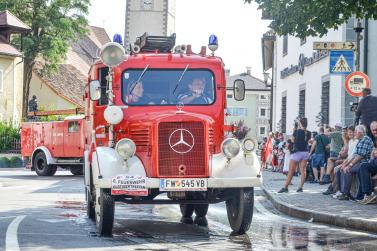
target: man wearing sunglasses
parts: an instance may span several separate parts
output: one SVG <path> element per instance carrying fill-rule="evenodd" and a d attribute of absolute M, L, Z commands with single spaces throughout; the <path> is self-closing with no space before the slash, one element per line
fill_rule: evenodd
<path fill-rule="evenodd" d="M 359 202 L 362 204 L 373 204 L 377 203 L 377 195 L 376 193 L 372 193 L 373 190 L 372 185 L 372 179 L 377 178 L 377 145 L 375 141 L 374 145 L 373 152 L 372 150 L 371 158 L 368 163 L 365 163 L 361 165 L 359 173 L 361 175 L 359 176 L 360 182 L 361 190 L 364 195 L 364 199 Z M 373 121 L 370 126 L 371 131 L 375 139 L 377 139 L 377 121 Z"/>

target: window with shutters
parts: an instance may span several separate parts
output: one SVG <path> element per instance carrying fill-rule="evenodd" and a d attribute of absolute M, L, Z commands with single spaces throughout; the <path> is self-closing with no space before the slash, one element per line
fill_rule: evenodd
<path fill-rule="evenodd" d="M 305 89 L 301 89 L 303 90 L 300 90 L 299 95 L 299 114 L 298 114 L 300 118 L 306 117 L 305 116 L 305 99 L 306 93 Z"/>
<path fill-rule="evenodd" d="M 288 35 L 284 35 L 283 38 L 283 56 L 287 55 L 288 51 Z"/>
<path fill-rule="evenodd" d="M 321 104 L 321 109 L 322 121 L 320 121 L 324 124 L 329 124 L 329 112 L 330 94 L 330 82 L 328 81 L 322 83 L 322 87 Z"/>
<path fill-rule="evenodd" d="M 282 106 L 281 123 L 281 129 L 282 133 L 286 133 L 286 129 L 287 113 L 287 96 L 283 96 L 282 99 L 282 104 L 281 108 Z"/>

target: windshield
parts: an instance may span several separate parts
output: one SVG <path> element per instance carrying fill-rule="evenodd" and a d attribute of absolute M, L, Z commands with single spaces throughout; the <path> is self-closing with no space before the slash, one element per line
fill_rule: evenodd
<path fill-rule="evenodd" d="M 175 105 L 179 103 L 182 103 L 186 105 L 211 105 L 214 101 L 214 77 L 211 71 L 207 70 L 189 69 L 174 69 L 170 70 L 152 69 L 145 70 L 143 77 L 139 79 L 144 69 L 130 69 L 123 72 L 122 79 L 122 98 L 125 103 L 129 105 L 152 105 L 156 106 L 161 105 Z"/>

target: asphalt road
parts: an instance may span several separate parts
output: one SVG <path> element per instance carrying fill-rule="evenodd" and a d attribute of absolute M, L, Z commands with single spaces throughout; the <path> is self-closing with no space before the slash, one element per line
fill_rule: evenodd
<path fill-rule="evenodd" d="M 0 250 L 151 250 L 312 250 L 377 250 L 377 236 L 365 233 L 351 231 L 303 221 L 287 217 L 278 213 L 265 198 L 260 190 L 256 190 L 256 201 L 253 222 L 251 228 L 247 234 L 239 236 L 232 236 L 228 223 L 224 204 L 211 205 L 207 218 L 209 227 L 200 227 L 196 225 L 187 225 L 179 223 L 180 215 L 178 205 L 132 205 L 116 204 L 115 224 L 112 238 L 103 238 L 96 235 L 94 222 L 86 218 L 83 178 L 73 176 L 68 172 L 61 171 L 52 177 L 38 177 L 33 172 L 20 170 L 9 171 L 0 169 Z"/>

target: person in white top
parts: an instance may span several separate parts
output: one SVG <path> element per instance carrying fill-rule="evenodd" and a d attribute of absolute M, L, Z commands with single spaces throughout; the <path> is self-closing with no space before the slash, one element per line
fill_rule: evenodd
<path fill-rule="evenodd" d="M 327 195 L 328 195 L 336 193 L 340 187 L 340 170 L 344 164 L 345 164 L 351 159 L 356 148 L 356 146 L 358 142 L 358 140 L 354 137 L 355 127 L 352 125 L 347 128 L 347 137 L 344 137 L 344 146 L 340 154 L 341 156 L 343 151 L 347 157 L 346 158 L 340 159 L 336 162 L 337 166 L 334 169 L 334 178 L 332 182 L 329 186 L 327 190 L 322 194 Z"/>

